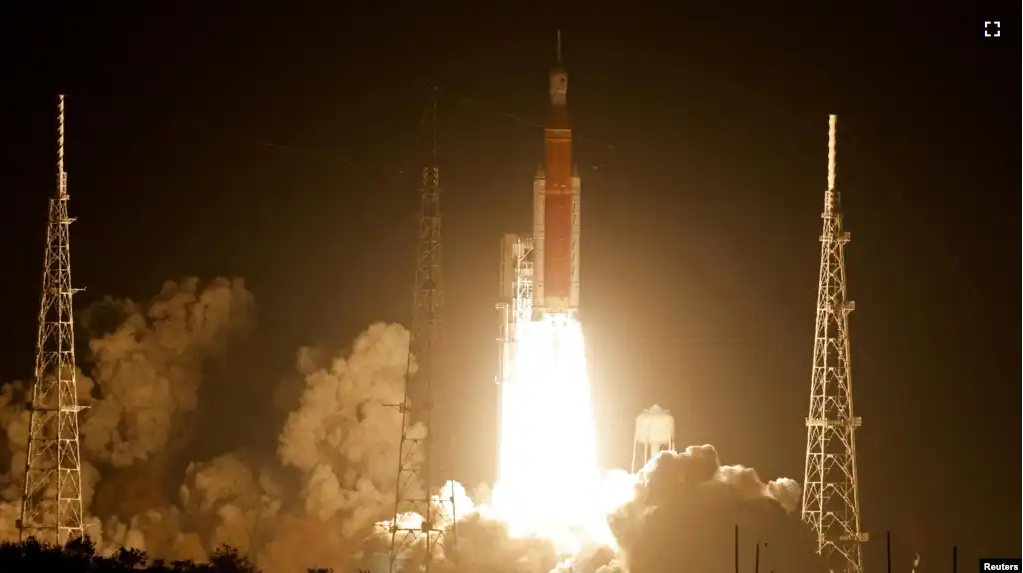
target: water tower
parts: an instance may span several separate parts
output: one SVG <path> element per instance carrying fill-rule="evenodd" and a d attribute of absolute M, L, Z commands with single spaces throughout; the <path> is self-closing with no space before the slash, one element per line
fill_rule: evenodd
<path fill-rule="evenodd" d="M 632 473 L 634 474 L 644 467 L 646 463 L 662 451 L 674 451 L 675 447 L 674 434 L 674 420 L 669 411 L 655 405 L 640 414 L 636 420 L 636 425 L 632 466 Z"/>

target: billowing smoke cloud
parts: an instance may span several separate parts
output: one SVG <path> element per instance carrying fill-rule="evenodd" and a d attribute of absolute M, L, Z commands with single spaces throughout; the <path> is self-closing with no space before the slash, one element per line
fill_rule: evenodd
<path fill-rule="evenodd" d="M 373 523 L 390 517 L 394 510 L 394 496 L 402 413 L 397 407 L 403 400 L 405 378 L 408 367 L 409 332 L 399 325 L 377 323 L 356 339 L 348 356 L 324 360 L 324 352 L 303 348 L 299 353 L 297 366 L 305 381 L 298 408 L 289 415 L 280 436 L 278 454 L 281 464 L 301 471 L 301 487 L 296 506 L 281 525 L 278 534 L 261 553 L 259 562 L 269 570 L 294 570 L 311 567 L 344 567 L 364 552 L 363 539 L 372 532 Z"/>
<path fill-rule="evenodd" d="M 485 573 L 501 573 L 509 571 L 522 572 L 551 572 L 557 564 L 555 550 L 551 542 L 542 539 L 510 537 L 507 525 L 497 521 L 488 520 L 476 513 L 457 523 L 458 547 L 457 560 L 458 570 Z"/>
<path fill-rule="evenodd" d="M 82 444 L 93 459 L 121 467 L 145 460 L 166 446 L 177 424 L 197 406 L 197 394 L 205 361 L 222 353 L 231 335 L 245 334 L 254 319 L 254 298 L 246 289 L 242 280 L 218 279 L 202 290 L 197 279 L 192 278 L 179 283 L 167 282 L 159 295 L 147 304 L 107 299 L 102 306 L 85 315 L 87 327 L 92 325 L 89 319 L 113 312 L 125 317 L 115 331 L 90 340 L 94 365 L 92 373 L 99 390 L 99 398 L 93 402 L 81 428 Z"/>
<path fill-rule="evenodd" d="M 404 383 L 408 361 L 409 333 L 399 325 L 374 324 L 355 341 L 351 355 L 347 359 L 337 358 L 325 367 L 314 364 L 312 352 L 300 351 L 298 367 L 306 376 L 306 386 L 299 409 L 289 415 L 280 438 L 279 456 L 282 463 L 300 469 L 307 477 L 303 496 L 309 513 L 325 521 L 340 512 L 347 513 L 344 535 L 350 536 L 379 520 L 392 508 L 400 437 L 401 412 L 396 406 L 403 401 Z"/>
<path fill-rule="evenodd" d="M 177 503 L 151 507 L 123 521 L 117 518 L 106 519 L 104 531 L 110 546 L 127 545 L 144 549 L 154 555 L 172 559 L 202 559 L 224 543 L 249 554 L 266 573 L 304 570 L 313 567 L 345 568 L 377 551 L 386 550 L 385 538 L 374 534 L 374 523 L 390 516 L 393 507 L 401 418 L 397 405 L 402 401 L 408 360 L 409 333 L 399 325 L 375 324 L 357 338 L 350 352 L 334 357 L 321 349 L 301 348 L 296 363 L 301 387 L 295 393 L 298 404 L 288 417 L 279 437 L 278 460 L 261 460 L 246 452 L 234 452 L 188 465 Z"/>
<path fill-rule="evenodd" d="M 17 539 L 16 520 L 20 518 L 20 503 L 12 503 L 8 500 L 18 500 L 22 494 L 24 469 L 28 432 L 28 412 L 24 407 L 26 399 L 25 390 L 26 385 L 19 380 L 0 387 L 0 422 L 5 440 L 0 440 L 2 446 L 0 461 L 0 540 Z"/>
<path fill-rule="evenodd" d="M 713 445 L 690 446 L 682 453 L 665 452 L 653 460 L 646 470 L 647 481 L 638 485 L 635 499 L 621 508 L 612 519 L 612 528 L 624 553 L 625 563 L 606 565 L 602 571 L 627 570 L 633 573 L 650 573 L 666 571 L 726 572 L 734 570 L 734 527 L 739 526 L 741 566 L 749 570 L 753 563 L 756 546 L 760 542 L 760 567 L 762 571 L 791 571 L 814 572 L 823 571 L 808 527 L 800 521 L 796 510 L 800 501 L 800 487 L 794 480 L 784 478 L 764 483 L 753 469 L 737 466 L 722 466 Z"/>
<path fill-rule="evenodd" d="M 297 407 L 289 414 L 279 437 L 277 464 L 242 452 L 227 453 L 208 462 L 190 464 L 180 491 L 180 502 L 172 507 L 155 508 L 133 517 L 130 523 L 111 522 L 106 537 L 171 558 L 202 558 L 224 543 L 250 554 L 267 573 L 305 570 L 314 567 L 346 568 L 354 562 L 366 561 L 374 551 L 386 551 L 388 539 L 374 533 L 374 523 L 389 517 L 393 509 L 401 418 L 397 405 L 402 402 L 408 359 L 409 333 L 399 325 L 374 324 L 356 340 L 349 352 L 335 357 L 320 349 L 300 349 L 296 366 L 301 384 L 296 394 Z"/>
<path fill-rule="evenodd" d="M 90 333 L 89 377 L 79 373 L 81 400 L 91 407 L 82 413 L 82 456 L 105 473 L 99 487 L 118 502 L 97 504 L 92 520 L 102 522 L 89 532 L 105 551 L 129 545 L 166 559 L 202 559 L 225 543 L 249 554 L 269 573 L 324 567 L 343 568 L 386 548 L 384 535 L 374 534 L 374 523 L 389 517 L 393 509 L 404 382 L 409 363 L 409 333 L 399 325 L 374 324 L 356 340 L 349 352 L 335 356 L 321 349 L 306 348 L 298 351 L 296 401 L 280 433 L 276 461 L 243 451 L 225 453 L 210 460 L 188 463 L 183 475 L 174 476 L 167 452 L 195 410 L 206 365 L 223 354 L 231 340 L 247 333 L 253 324 L 254 300 L 241 280 L 219 279 L 204 287 L 195 278 L 178 283 L 167 282 L 158 296 L 146 304 L 108 299 L 80 314 L 80 321 Z M 13 383 L 0 387 L 0 422 L 4 430 L 4 465 L 0 467 L 0 539 L 11 540 L 17 536 L 13 523 L 19 512 L 28 418 L 23 384 Z M 87 507 L 100 474 L 88 462 L 83 468 Z M 177 499 L 166 493 L 176 478 L 180 484 Z"/>

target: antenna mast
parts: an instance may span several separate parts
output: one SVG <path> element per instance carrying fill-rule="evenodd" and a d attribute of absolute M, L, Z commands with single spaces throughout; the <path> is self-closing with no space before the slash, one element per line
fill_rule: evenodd
<path fill-rule="evenodd" d="M 863 573 L 861 546 L 869 537 L 860 527 L 855 431 L 861 424 L 861 418 L 854 416 L 850 355 L 848 317 L 856 305 L 846 297 L 844 247 L 850 240 L 850 233 L 843 231 L 839 191 L 835 190 L 836 164 L 837 115 L 830 115 L 829 123 L 828 185 L 822 215 L 821 253 L 814 353 L 809 414 L 806 420 L 807 438 L 802 517 L 814 529 L 818 539 L 818 550 L 832 572 Z"/>
<path fill-rule="evenodd" d="M 437 375 L 437 359 L 443 301 L 443 281 L 439 171 L 436 158 L 436 142 L 438 87 L 433 85 L 428 111 L 428 164 L 422 171 L 421 198 L 409 360 L 404 401 L 401 405 L 402 423 L 398 469 L 395 514 L 391 524 L 392 539 L 390 557 L 390 572 L 398 573 L 413 546 L 424 546 L 425 562 L 421 570 L 429 573 L 434 561 L 444 557 L 444 548 L 453 544 L 445 541 L 444 536 L 454 536 L 454 491 L 440 493 L 451 497 L 447 500 L 432 499 L 432 385 Z M 452 519 L 452 529 L 445 531 L 441 522 L 447 519 Z M 408 514 L 418 514 L 422 520 L 408 518 Z"/>
<path fill-rule="evenodd" d="M 84 535 L 78 417 L 79 410 L 74 345 L 73 294 L 79 290 L 71 287 L 69 227 L 74 220 L 68 216 L 67 174 L 64 170 L 64 95 L 59 95 L 58 107 L 57 195 L 49 200 L 49 214 L 34 376 L 30 401 L 26 404 L 30 416 L 21 517 L 18 524 L 21 541 L 32 537 L 42 543 L 62 545 Z"/>

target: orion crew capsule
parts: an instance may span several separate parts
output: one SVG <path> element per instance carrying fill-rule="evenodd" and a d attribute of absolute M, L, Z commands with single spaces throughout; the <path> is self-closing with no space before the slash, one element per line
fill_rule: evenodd
<path fill-rule="evenodd" d="M 533 289 L 533 320 L 539 320 L 546 314 L 566 314 L 572 317 L 578 313 L 580 282 L 580 239 L 581 219 L 580 202 L 581 180 L 572 161 L 572 136 L 567 107 L 568 77 L 562 64 L 560 30 L 557 39 L 557 61 L 549 75 L 550 110 L 545 129 L 545 161 L 538 170 L 534 180 L 533 241 L 534 280 Z"/>

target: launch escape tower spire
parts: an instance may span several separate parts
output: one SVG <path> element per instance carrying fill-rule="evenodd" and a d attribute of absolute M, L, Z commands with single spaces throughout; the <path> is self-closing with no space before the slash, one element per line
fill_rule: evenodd
<path fill-rule="evenodd" d="M 401 569 L 401 562 L 413 547 L 422 544 L 425 548 L 425 563 L 422 571 L 430 572 L 434 559 L 441 557 L 444 546 L 454 544 L 454 529 L 445 532 L 438 523 L 439 509 L 431 499 L 432 383 L 437 374 L 437 356 L 443 301 L 442 251 L 439 171 L 436 160 L 436 136 L 438 88 L 433 86 L 428 112 L 429 159 L 422 172 L 420 217 L 419 222 L 412 323 L 409 353 L 409 370 L 406 376 L 405 398 L 401 405 L 402 423 L 398 468 L 395 513 L 391 526 L 390 570 L 395 573 Z M 453 492 L 447 492 L 453 497 L 444 504 L 445 509 L 454 518 Z M 401 516 L 413 512 L 424 518 L 420 524 Z M 443 543 L 445 535 L 452 538 L 448 543 Z"/>
<path fill-rule="evenodd" d="M 818 538 L 818 552 L 825 558 L 830 570 L 848 573 L 863 573 L 861 546 L 869 537 L 860 528 L 855 432 L 862 422 L 854 414 L 849 345 L 848 317 L 855 304 L 846 298 L 844 248 L 851 235 L 843 230 L 839 191 L 835 190 L 836 167 L 836 132 L 837 116 L 831 114 L 829 121 L 828 185 L 822 214 L 821 255 L 812 377 L 809 414 L 806 420 L 807 438 L 802 517 L 814 530 Z"/>
<path fill-rule="evenodd" d="M 84 536 L 78 416 L 79 411 L 74 346 L 72 296 L 78 290 L 71 287 L 69 226 L 73 221 L 68 215 L 67 175 L 64 169 L 64 96 L 59 95 L 58 111 L 57 195 L 49 200 L 49 214 L 34 376 L 30 399 L 26 405 L 30 416 L 21 517 L 18 523 L 21 540 L 33 537 L 42 543 L 59 544 Z"/>

